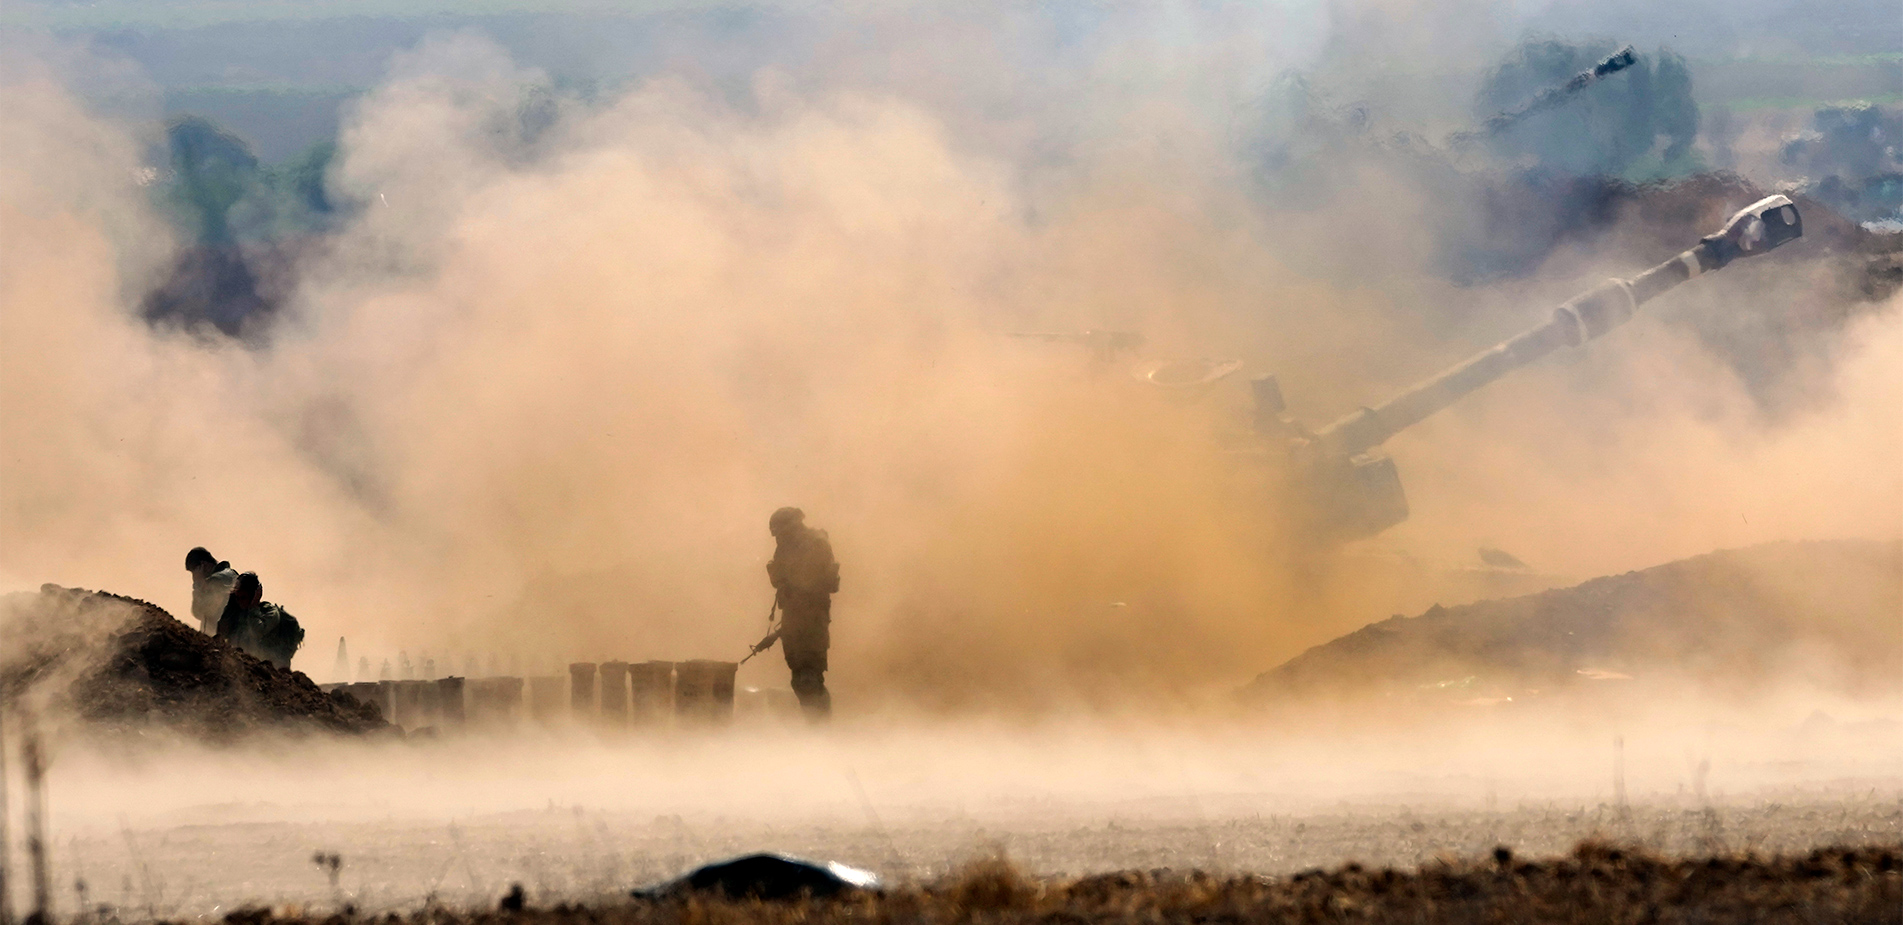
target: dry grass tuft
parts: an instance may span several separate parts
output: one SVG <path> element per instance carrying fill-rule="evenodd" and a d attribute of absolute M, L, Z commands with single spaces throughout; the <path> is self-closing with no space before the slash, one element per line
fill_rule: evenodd
<path fill-rule="evenodd" d="M 999 855 L 976 859 L 940 882 L 831 900 L 773 903 L 703 898 L 584 907 L 460 912 L 435 907 L 406 917 L 315 919 L 248 911 L 227 917 L 229 925 L 346 925 L 379 921 L 387 925 L 667 925 L 950 923 L 1370 923 L 1549 923 L 1583 925 L 1749 922 L 1770 925 L 1903 925 L 1903 844 L 1860 848 L 1820 848 L 1807 854 L 1761 858 L 1750 854 L 1668 858 L 1637 847 L 1586 841 L 1565 857 L 1527 861 L 1502 848 L 1482 858 L 1429 864 L 1417 870 L 1367 869 L 1357 864 L 1277 878 L 1164 870 L 1114 872 L 1064 881 L 1031 879 Z"/>

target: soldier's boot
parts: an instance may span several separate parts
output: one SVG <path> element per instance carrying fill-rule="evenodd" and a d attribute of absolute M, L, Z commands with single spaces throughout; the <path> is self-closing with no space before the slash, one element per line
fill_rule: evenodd
<path fill-rule="evenodd" d="M 823 684 L 823 671 L 811 669 L 794 670 L 792 677 L 792 687 L 799 701 L 804 714 L 810 723 L 822 723 L 829 719 L 831 707 L 830 695 Z"/>

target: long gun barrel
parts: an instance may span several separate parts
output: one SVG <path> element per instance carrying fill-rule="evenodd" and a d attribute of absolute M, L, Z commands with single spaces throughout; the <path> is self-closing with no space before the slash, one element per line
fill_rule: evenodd
<path fill-rule="evenodd" d="M 1458 147 L 1476 144 L 1487 138 L 1500 135 L 1530 116 L 1556 107 L 1603 78 L 1621 71 L 1637 63 L 1636 51 L 1628 45 L 1598 62 L 1592 67 L 1577 74 L 1564 83 L 1544 89 L 1519 108 L 1498 113 L 1488 119 L 1481 130 L 1457 132 L 1448 138 L 1449 145 Z"/>
<path fill-rule="evenodd" d="M 1597 81 L 1633 65 L 1637 60 L 1634 47 L 1628 45 L 1573 77 L 1564 84 L 1544 90 L 1520 108 L 1497 114 L 1486 121 L 1486 134 L 1497 135 L 1533 114 L 1552 108 Z"/>
<path fill-rule="evenodd" d="M 1515 369 L 1532 363 L 1563 346 L 1580 346 L 1628 320 L 1641 305 L 1693 277 L 1722 268 L 1734 260 L 1763 253 L 1802 236 L 1801 217 L 1788 197 L 1774 194 L 1736 213 L 1720 231 L 1704 238 L 1695 247 L 1630 279 L 1612 279 L 1559 306 L 1549 321 L 1489 349 L 1373 407 L 1365 407 L 1315 431 L 1316 449 L 1329 456 L 1350 457 L 1374 448 L 1396 434 Z"/>

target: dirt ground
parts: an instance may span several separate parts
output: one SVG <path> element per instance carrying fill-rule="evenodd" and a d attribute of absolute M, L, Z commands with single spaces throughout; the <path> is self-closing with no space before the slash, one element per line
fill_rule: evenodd
<path fill-rule="evenodd" d="M 1486 601 L 1377 622 L 1312 649 L 1259 677 L 1245 693 L 1263 702 L 1293 698 L 1301 708 L 1321 696 L 1405 701 L 1431 707 L 1483 700 L 1520 705 L 1570 697 L 1642 701 L 1672 682 L 1718 697 L 1747 692 L 1779 678 L 1803 675 L 1853 691 L 1893 688 L 1903 649 L 1895 615 L 1903 608 L 1903 542 L 1845 541 L 1778 543 L 1721 551 L 1531 595 Z M 1899 734 L 1894 724 L 1880 734 Z"/>
<path fill-rule="evenodd" d="M 218 917 L 247 906 L 325 915 L 348 906 L 365 913 L 488 908 L 516 882 L 535 906 L 608 902 L 712 860 L 762 850 L 839 860 L 904 884 L 934 883 L 979 858 L 1002 856 L 1027 877 L 1048 879 L 1163 868 L 1275 877 L 1345 864 L 1410 869 L 1448 859 L 1482 859 L 1503 844 L 1525 858 L 1566 855 L 1583 839 L 1601 839 L 1682 857 L 1720 852 L 1800 853 L 1823 847 L 1903 844 L 1903 756 L 1895 743 L 1868 742 L 1845 723 L 1758 732 L 1708 724 L 1628 731 L 1618 744 L 1595 728 L 1545 740 L 1532 731 L 1448 730 L 1418 738 L 1292 737 L 1248 725 L 1208 728 L 847 727 L 822 735 L 740 728 L 725 736 L 608 743 L 563 739 L 331 745 L 123 756 L 70 752 L 56 757 L 50 786 L 60 907 L 105 907 L 124 920 Z M 335 883 L 313 859 L 322 853 L 342 859 Z"/>
<path fill-rule="evenodd" d="M 1372 868 L 1354 863 L 1282 877 L 1213 874 L 1198 870 L 1121 871 L 1078 878 L 1032 878 L 1003 858 L 981 858 L 932 883 L 853 891 L 824 899 L 804 897 L 767 901 L 725 894 L 627 898 L 536 908 L 518 888 L 494 908 L 432 908 L 411 914 L 410 922 L 614 923 L 911 922 L 1284 922 L 1451 923 L 1498 922 L 1601 923 L 1619 922 L 1892 923 L 1903 920 L 1903 846 L 1832 847 L 1768 858 L 1749 852 L 1674 858 L 1632 846 L 1590 840 L 1563 857 L 1528 859 L 1500 846 L 1483 858 L 1438 860 L 1415 869 Z M 308 912 L 254 908 L 226 914 L 230 925 L 358 920 L 355 910 L 320 918 Z"/>
<path fill-rule="evenodd" d="M 972 860 L 998 851 L 1035 877 L 1071 877 L 1117 870 L 1173 869 L 1280 876 L 1353 862 L 1372 868 L 1417 866 L 1445 859 L 1484 857 L 1501 844 L 1529 857 L 1564 854 L 1584 838 L 1627 840 L 1678 857 L 1714 851 L 1798 852 L 1822 845 L 1885 846 L 1903 841 L 1903 804 L 1867 794 L 1833 797 L 1817 794 L 1698 807 L 1665 803 L 1632 806 L 1626 814 L 1604 805 L 1550 804 L 1485 811 L 1439 811 L 1365 805 L 1317 815 L 1254 813 L 1217 820 L 1188 814 L 1188 806 L 1078 806 L 1006 827 L 956 819 L 930 824 L 775 827 L 717 818 L 644 817 L 569 807 L 424 824 L 396 821 L 349 823 L 245 822 L 186 825 L 75 837 L 64 843 L 65 872 L 88 884 L 88 900 L 128 919 L 214 917 L 248 905 L 325 914 L 350 904 L 364 912 L 413 911 L 433 901 L 459 908 L 485 908 L 518 881 L 536 904 L 607 901 L 713 860 L 763 849 L 842 860 L 909 884 L 943 877 Z M 344 860 L 336 890 L 312 859 L 318 851 L 338 853 Z"/>
<path fill-rule="evenodd" d="M 257 733 L 362 735 L 387 728 L 377 711 L 346 697 L 326 695 L 303 673 L 279 669 L 181 622 L 154 604 L 128 597 L 48 584 L 38 593 L 13 594 L 0 599 L 0 695 L 37 715 L 41 723 L 55 728 L 75 720 L 74 731 L 93 736 L 177 734 L 207 742 L 229 743 Z"/>

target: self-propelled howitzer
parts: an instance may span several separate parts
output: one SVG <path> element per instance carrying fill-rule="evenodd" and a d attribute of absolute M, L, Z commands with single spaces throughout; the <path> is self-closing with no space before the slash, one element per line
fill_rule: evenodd
<path fill-rule="evenodd" d="M 1736 213 L 1722 228 L 1674 258 L 1629 279 L 1612 279 L 1558 306 L 1550 320 L 1450 368 L 1373 407 L 1364 407 L 1314 431 L 1302 426 L 1286 413 L 1280 390 L 1273 376 L 1255 380 L 1256 430 L 1288 444 L 1290 459 L 1290 501 L 1302 532 L 1312 543 L 1333 544 L 1373 535 L 1407 519 L 1407 501 L 1393 460 L 1378 450 L 1387 439 L 1511 371 L 1534 362 L 1560 348 L 1581 346 L 1628 320 L 1641 305 L 1693 277 L 1725 267 L 1734 260 L 1767 252 L 1802 235 L 1801 217 L 1789 198 L 1774 194 Z"/>

